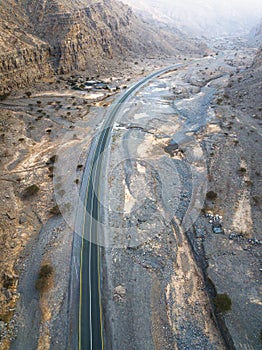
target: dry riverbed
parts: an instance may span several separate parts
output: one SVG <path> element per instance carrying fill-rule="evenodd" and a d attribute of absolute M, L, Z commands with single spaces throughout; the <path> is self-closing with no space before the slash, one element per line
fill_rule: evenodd
<path fill-rule="evenodd" d="M 134 99 L 125 111 L 124 118 L 116 123 L 111 146 L 111 172 L 108 177 L 109 225 L 119 228 L 113 237 L 118 246 L 104 248 L 104 314 L 108 348 L 116 349 L 223 349 L 230 346 L 237 349 L 261 349 L 259 337 L 261 306 L 260 274 L 261 242 L 261 199 L 259 193 L 262 171 L 257 160 L 261 159 L 261 118 L 253 116 L 252 107 L 240 110 L 227 86 L 237 75 L 236 66 L 250 64 L 239 55 L 239 60 L 233 54 L 225 59 L 210 57 L 191 64 L 187 67 L 157 80 Z M 59 191 L 59 197 L 65 195 L 63 178 L 54 180 L 53 176 L 60 172 L 59 151 L 62 145 L 70 152 L 80 146 L 80 152 L 72 170 L 74 186 L 78 188 L 89 143 L 103 121 L 107 109 L 116 94 L 107 90 L 89 92 L 71 89 L 69 77 L 60 76 L 56 81 L 42 83 L 31 89 L 15 93 L 1 104 L 1 161 L 0 282 L 0 350 L 7 350 L 12 342 L 12 349 L 21 349 L 21 344 L 27 349 L 66 349 L 68 290 L 72 238 L 72 228 L 64 220 L 56 203 L 55 191 Z M 161 65 L 157 60 L 139 61 L 105 78 L 112 85 L 124 88 Z M 202 173 L 207 181 L 200 192 L 199 216 L 193 211 L 189 212 L 198 220 L 184 231 L 181 221 L 191 203 L 193 185 L 201 184 Z M 207 96 L 206 120 L 194 120 L 181 129 L 177 126 L 186 122 L 191 106 L 197 107 L 203 96 Z M 217 315 L 212 300 L 216 292 L 229 294 L 233 307 L 228 313 Z M 37 292 L 35 286 L 41 265 L 53 266 L 46 288 Z M 182 175 L 190 169 L 199 173 L 189 185 Z M 223 233 L 214 233 L 215 215 L 221 216 Z M 161 180 L 165 188 L 165 203 L 158 175 L 164 169 Z M 216 195 L 206 201 L 206 191 L 213 191 Z M 80 80 L 103 79 L 81 75 Z M 176 134 L 180 134 L 177 146 L 172 140 Z M 120 148 L 125 161 L 119 163 Z M 171 223 L 170 215 L 177 219 Z"/>
<path fill-rule="evenodd" d="M 65 315 L 67 308 L 67 294 L 69 278 L 72 230 L 64 221 L 57 206 L 53 181 L 56 170 L 58 152 L 62 145 L 71 149 L 81 144 L 80 152 L 77 156 L 74 182 L 76 186 L 80 183 L 83 165 L 85 160 L 88 145 L 81 145 L 82 134 L 88 135 L 88 142 L 96 132 L 105 115 L 106 107 L 111 103 L 115 93 L 108 90 L 84 91 L 71 89 L 71 81 L 105 80 L 112 86 L 123 88 L 161 66 L 161 62 L 156 59 L 148 60 L 140 59 L 131 63 L 119 63 L 119 70 L 113 69 L 110 76 L 89 76 L 83 72 L 72 77 L 60 76 L 56 79 L 39 83 L 23 91 L 13 92 L 6 100 L 1 101 L 0 112 L 1 169 L 0 184 L 1 188 L 0 249 L 1 253 L 0 278 L 0 350 L 8 349 L 12 341 L 14 349 L 19 349 L 23 343 L 25 348 L 47 349 L 51 346 L 61 349 L 66 340 L 64 329 Z M 39 293 L 35 287 L 40 267 L 46 264 L 53 266 L 53 271 L 48 289 Z M 59 178 L 55 185 L 59 185 Z"/>
<path fill-rule="evenodd" d="M 104 297 L 107 331 L 110 348 L 120 349 L 123 344 L 130 349 L 144 348 L 169 349 L 261 349 L 259 322 L 262 304 L 260 279 L 261 269 L 261 212 L 260 199 L 261 165 L 258 161 L 261 157 L 261 116 L 255 114 L 253 106 L 242 105 L 242 109 L 238 108 L 232 85 L 239 80 L 239 70 L 234 64 L 244 68 L 252 63 L 249 56 L 240 52 L 233 65 L 230 57 L 236 57 L 232 52 L 225 53 L 225 57 L 210 58 L 196 62 L 154 81 L 139 92 L 124 110 L 122 119 L 116 123 L 111 147 L 109 181 L 107 191 L 109 199 L 107 235 L 113 247 L 105 249 L 105 280 Z M 213 299 L 218 294 L 226 295 L 231 304 L 228 311 L 221 312 L 218 306 L 214 308 Z M 257 98 L 255 111 L 262 100 Z M 170 214 L 177 220 L 170 222 Z M 199 210 L 196 215 L 191 206 Z M 205 184 L 197 181 L 203 177 Z"/>

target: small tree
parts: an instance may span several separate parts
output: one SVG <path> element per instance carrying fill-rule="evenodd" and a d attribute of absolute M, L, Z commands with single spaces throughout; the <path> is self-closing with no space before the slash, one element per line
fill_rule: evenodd
<path fill-rule="evenodd" d="M 54 215 L 60 215 L 61 213 L 60 209 L 58 205 L 56 205 L 50 209 L 50 213 Z"/>
<path fill-rule="evenodd" d="M 2 101 L 6 99 L 7 99 L 7 97 L 11 94 L 9 93 L 4 93 L 0 95 L 0 101 Z"/>
<path fill-rule="evenodd" d="M 217 193 L 215 193 L 215 192 L 211 190 L 212 191 L 207 192 L 206 197 L 208 200 L 215 200 L 217 197 Z"/>
<path fill-rule="evenodd" d="M 217 294 L 215 298 L 213 300 L 215 306 L 217 311 L 220 312 L 226 312 L 231 310 L 232 302 L 229 296 L 225 293 L 223 294 Z"/>
<path fill-rule="evenodd" d="M 43 292 L 48 290 L 51 285 L 54 272 L 53 267 L 49 264 L 44 264 L 46 265 L 42 265 L 38 274 L 37 281 L 36 279 L 35 287 L 39 292 L 43 293 Z"/>
<path fill-rule="evenodd" d="M 31 185 L 24 189 L 24 191 L 22 193 L 22 197 L 25 198 L 35 195 L 39 190 L 39 188 L 36 184 L 32 184 L 34 185 Z"/>

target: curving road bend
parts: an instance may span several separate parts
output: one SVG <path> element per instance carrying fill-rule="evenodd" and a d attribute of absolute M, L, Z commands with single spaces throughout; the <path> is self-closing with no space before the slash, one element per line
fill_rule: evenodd
<path fill-rule="evenodd" d="M 90 149 L 84 173 L 80 194 L 85 204 L 83 217 L 78 219 L 81 220 L 82 232 L 81 243 L 77 237 L 78 244 L 74 244 L 81 249 L 75 249 L 74 254 L 80 254 L 80 257 L 73 257 L 73 270 L 78 270 L 75 277 L 71 277 L 71 297 L 78 280 L 79 280 L 78 313 L 78 317 L 73 319 L 75 324 L 77 320 L 79 325 L 71 325 L 71 337 L 75 338 L 74 331 L 77 327 L 77 341 L 71 339 L 71 348 L 76 348 L 79 350 L 101 350 L 105 349 L 105 344 L 103 332 L 103 317 L 101 299 L 101 284 L 100 247 L 95 243 L 99 234 L 97 224 L 101 219 L 100 204 L 96 194 L 101 186 L 104 159 L 103 152 L 109 145 L 114 122 L 116 118 L 120 113 L 126 102 L 142 87 L 154 78 L 185 65 L 186 64 L 176 64 L 176 65 L 160 70 L 151 74 L 132 86 L 121 96 L 117 100 L 111 107 L 108 113 L 105 121 L 98 136 L 94 141 Z"/>

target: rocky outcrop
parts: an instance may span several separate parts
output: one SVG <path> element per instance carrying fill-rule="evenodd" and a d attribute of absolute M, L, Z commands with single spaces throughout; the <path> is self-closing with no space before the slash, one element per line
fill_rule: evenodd
<path fill-rule="evenodd" d="M 186 40 L 154 27 L 138 18 L 128 6 L 122 3 L 111 0 L 107 0 L 93 1 L 87 5 L 85 1 L 73 2 L 69 0 L 67 1 L 58 1 L 40 2 L 41 12 L 37 11 L 38 2 L 32 2 L 28 9 L 38 35 L 42 39 L 49 43 L 54 60 L 54 64 L 56 69 L 63 73 L 73 70 L 79 70 L 89 68 L 89 66 L 103 58 L 108 59 L 141 55 L 150 55 L 157 53 L 173 54 L 179 51 L 183 48 L 190 49 L 189 44 L 186 45 Z"/>
<path fill-rule="evenodd" d="M 53 70 L 50 64 L 50 51 L 48 45 L 40 45 L 42 46 L 27 47 L 12 51 L 7 53 L 0 56 L 0 78 L 1 82 L 0 93 L 3 94 L 12 90 L 12 88 L 20 88 L 29 85 L 33 82 L 41 80 L 45 77 L 49 77 L 53 75 Z"/>
<path fill-rule="evenodd" d="M 10 91 L 14 88 L 19 88 L 28 85 L 33 82 L 42 78 L 53 75 L 53 71 L 50 62 L 50 50 L 49 45 L 33 34 L 32 28 L 30 25 L 30 20 L 22 6 L 17 1 L 7 0 L 0 3 L 0 10 L 1 14 L 0 23 L 0 81 L 1 79 L 0 92 L 1 95 Z"/>

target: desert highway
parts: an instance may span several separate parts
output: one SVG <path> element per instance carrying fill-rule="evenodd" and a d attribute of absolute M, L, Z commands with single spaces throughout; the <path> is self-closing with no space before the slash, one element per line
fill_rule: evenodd
<path fill-rule="evenodd" d="M 136 83 L 123 93 L 110 108 L 108 112 L 104 123 L 94 145 L 89 152 L 83 176 L 81 190 L 84 200 L 84 212 L 82 226 L 82 233 L 80 249 L 79 292 L 78 327 L 78 350 L 102 350 L 106 348 L 103 332 L 103 316 L 101 300 L 101 273 L 100 258 L 101 248 L 95 243 L 99 234 L 97 222 L 100 220 L 100 204 L 97 195 L 102 185 L 102 175 L 104 171 L 104 160 L 103 152 L 109 145 L 114 122 L 116 117 L 120 115 L 123 105 L 126 102 L 142 87 L 154 78 L 184 65 L 182 64 L 175 65 L 155 72 Z"/>

